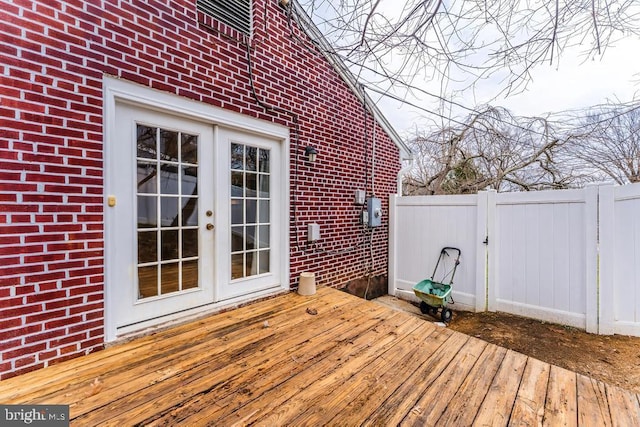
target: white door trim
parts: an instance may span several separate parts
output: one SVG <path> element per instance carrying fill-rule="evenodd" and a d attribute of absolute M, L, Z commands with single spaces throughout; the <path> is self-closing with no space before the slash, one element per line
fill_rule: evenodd
<path fill-rule="evenodd" d="M 104 274 L 105 314 L 105 339 L 108 343 L 119 337 L 114 316 L 115 297 L 109 286 L 113 273 L 114 254 L 117 249 L 114 244 L 116 229 L 110 225 L 113 221 L 113 216 L 107 204 L 107 198 L 113 191 L 114 187 L 112 170 L 116 167 L 118 160 L 110 148 L 114 142 L 116 103 L 126 103 L 193 120 L 197 120 L 214 126 L 218 125 L 244 132 L 252 133 L 281 142 L 281 164 L 273 167 L 279 167 L 282 172 L 281 191 L 282 191 L 281 210 L 284 214 L 289 212 L 289 154 L 289 128 L 268 122 L 157 90 L 112 77 L 104 76 L 103 81 L 103 109 L 104 176 L 105 262 Z M 289 289 L 289 215 L 283 215 L 279 239 L 281 243 L 278 249 L 282 255 L 280 261 L 280 288 L 268 292 L 278 292 Z M 190 310 L 163 318 L 167 321 L 188 317 L 196 313 L 215 310 L 225 306 L 264 296 L 266 292 L 257 293 Z M 216 280 L 220 280 L 221 269 L 231 267 L 222 265 L 218 261 L 216 255 Z M 143 322 L 135 326 L 137 330 L 150 326 L 153 322 Z M 130 332 L 121 330 L 120 334 Z"/>

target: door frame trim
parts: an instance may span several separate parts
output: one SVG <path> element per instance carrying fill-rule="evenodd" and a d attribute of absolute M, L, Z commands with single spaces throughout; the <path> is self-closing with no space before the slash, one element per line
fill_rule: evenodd
<path fill-rule="evenodd" d="M 106 343 L 118 339 L 118 332 L 113 308 L 117 302 L 113 292 L 109 285 L 111 281 L 115 247 L 114 243 L 116 230 L 109 225 L 113 222 L 113 215 L 107 204 L 107 199 L 114 189 L 111 170 L 117 162 L 112 149 L 115 125 L 116 103 L 124 103 L 192 120 L 196 120 L 215 126 L 222 126 L 244 132 L 252 133 L 279 141 L 281 145 L 282 167 L 282 212 L 290 212 L 290 178 L 289 174 L 290 140 L 289 128 L 200 102 L 109 76 L 103 76 L 103 128 L 104 166 L 103 171 L 104 189 L 104 334 Z M 170 321 L 206 311 L 212 311 L 222 307 L 262 297 L 269 293 L 279 292 L 289 289 L 290 274 L 289 270 L 290 254 L 289 231 L 289 214 L 282 217 L 281 236 L 281 284 L 279 288 L 245 296 L 238 299 L 228 300 L 192 309 L 164 317 L 163 320 Z M 134 326 L 141 329 L 150 326 L 142 322 Z"/>

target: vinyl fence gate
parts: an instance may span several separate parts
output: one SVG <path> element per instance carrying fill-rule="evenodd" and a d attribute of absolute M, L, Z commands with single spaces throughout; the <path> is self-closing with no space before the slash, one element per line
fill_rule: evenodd
<path fill-rule="evenodd" d="M 441 248 L 449 245 L 462 249 L 462 258 L 453 286 L 454 309 L 500 311 L 581 328 L 593 333 L 640 336 L 640 183 L 626 186 L 603 185 L 587 187 L 583 189 L 512 193 L 481 192 L 475 195 L 390 197 L 389 278 L 389 294 L 416 301 L 411 287 L 431 275 Z"/>

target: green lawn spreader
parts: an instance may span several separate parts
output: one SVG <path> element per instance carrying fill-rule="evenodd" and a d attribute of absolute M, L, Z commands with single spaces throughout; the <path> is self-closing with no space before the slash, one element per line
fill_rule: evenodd
<path fill-rule="evenodd" d="M 414 293 L 421 300 L 420 309 L 423 314 L 429 314 L 436 317 L 439 311 L 441 320 L 445 323 L 449 323 L 452 317 L 452 313 L 451 309 L 447 308 L 447 303 L 454 303 L 453 298 L 451 296 L 452 285 L 456 270 L 460 262 L 461 251 L 457 248 L 451 247 L 444 247 L 441 251 L 433 273 L 430 279 L 426 279 L 416 284 L 413 288 Z M 449 257 L 452 255 L 448 252 L 452 252 L 455 256 L 453 268 L 448 272 L 445 271 L 441 282 L 433 281 L 439 266 L 444 257 Z M 449 276 L 449 283 L 444 283 Z"/>

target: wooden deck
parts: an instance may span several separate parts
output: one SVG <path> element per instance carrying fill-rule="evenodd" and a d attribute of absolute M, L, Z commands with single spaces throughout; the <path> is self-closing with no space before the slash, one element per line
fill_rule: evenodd
<path fill-rule="evenodd" d="M 543 425 L 628 426 L 640 424 L 640 396 L 597 381 L 387 308 L 325 287 L 312 297 L 303 297 L 292 293 L 180 326 L 45 369 L 0 382 L 0 404 L 19 403 L 69 404 L 73 425 L 247 425 L 397 425 Z M 318 310 L 314 316 L 307 309 Z"/>

